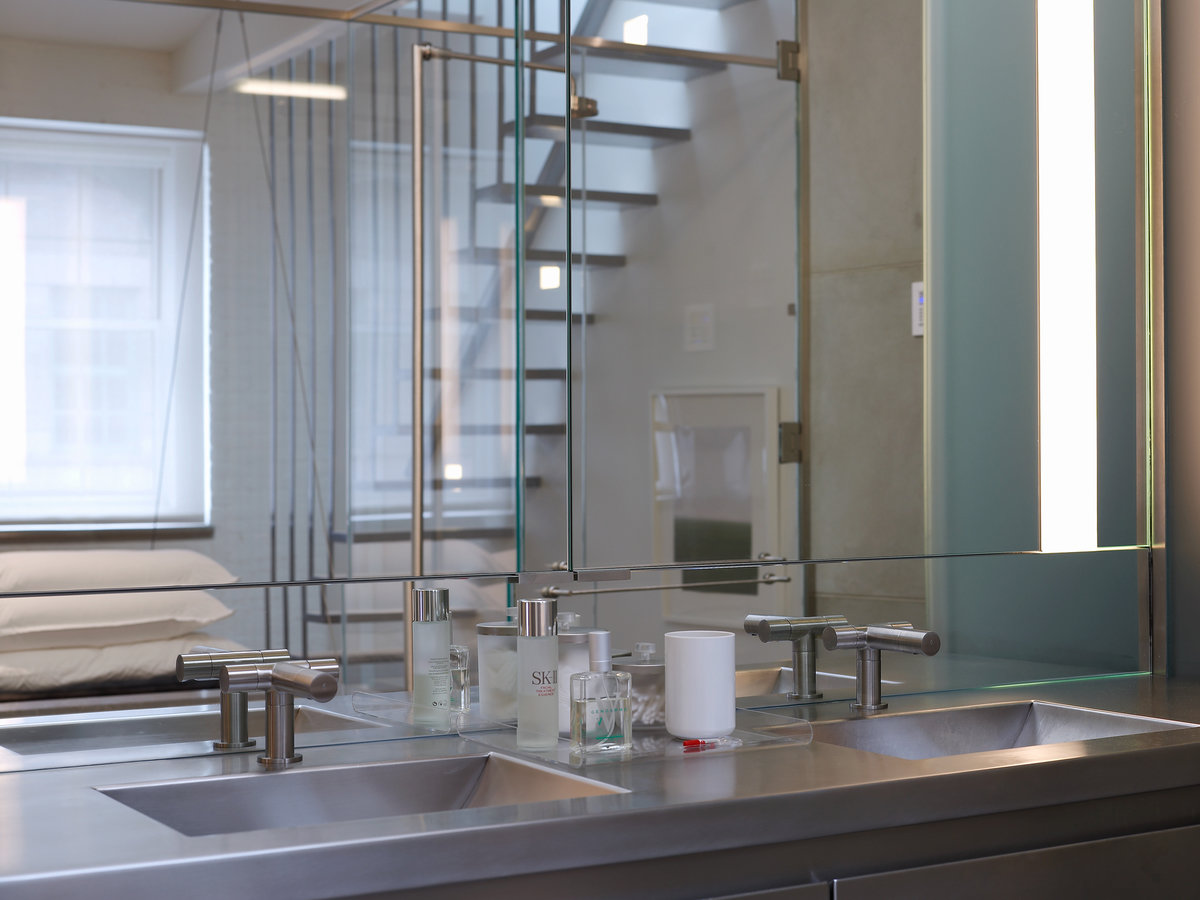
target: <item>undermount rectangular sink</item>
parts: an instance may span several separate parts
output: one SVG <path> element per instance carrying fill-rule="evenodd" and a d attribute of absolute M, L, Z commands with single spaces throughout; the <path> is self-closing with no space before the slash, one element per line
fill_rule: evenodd
<path fill-rule="evenodd" d="M 0 726 L 0 747 L 21 755 L 30 755 L 77 751 L 136 747 L 159 744 L 212 740 L 220 737 L 220 716 L 217 710 L 173 711 L 166 713 L 134 714 L 115 717 L 79 717 L 64 721 L 29 722 Z M 380 727 L 379 723 L 354 718 L 307 706 L 297 706 L 295 710 L 295 728 L 297 733 L 351 730 Z M 265 734 L 264 711 L 260 708 L 249 710 L 248 727 L 251 736 Z"/>
<path fill-rule="evenodd" d="M 889 756 L 914 760 L 1087 740 L 1195 727 L 1186 723 L 1037 701 L 868 716 L 846 720 L 812 723 L 813 740 Z"/>
<path fill-rule="evenodd" d="M 740 698 L 785 693 L 794 690 L 792 668 L 775 665 L 739 669 L 735 673 L 735 695 Z"/>
<path fill-rule="evenodd" d="M 487 807 L 625 793 L 623 789 L 490 753 L 466 756 L 307 769 L 202 778 L 128 786 L 98 787 L 98 791 L 187 836 L 220 834 Z"/>

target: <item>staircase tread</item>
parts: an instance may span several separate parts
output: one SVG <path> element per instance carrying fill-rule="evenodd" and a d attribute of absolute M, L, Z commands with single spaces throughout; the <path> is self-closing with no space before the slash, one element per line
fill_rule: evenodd
<path fill-rule="evenodd" d="M 482 322 L 493 322 L 501 320 L 514 320 L 516 311 L 510 307 L 497 310 L 475 306 L 453 306 L 454 318 L 461 322 L 477 323 Z M 524 314 L 525 321 L 565 322 L 566 312 L 562 310 L 534 308 L 526 308 Z M 571 320 L 574 325 L 583 322 L 594 324 L 596 320 L 595 313 L 589 313 L 585 316 L 579 313 L 571 313 Z M 447 318 L 442 307 L 436 307 L 429 311 L 429 320 L 440 321 Z"/>
<path fill-rule="evenodd" d="M 598 37 L 591 39 L 597 42 L 594 46 L 588 45 L 589 37 L 575 37 L 572 48 L 572 71 L 585 67 L 589 73 L 618 75 L 665 80 L 685 81 L 727 69 L 729 64 L 720 60 L 690 56 L 685 51 L 667 47 L 632 47 Z M 548 62 L 562 64 L 562 46 L 554 46 L 533 55 L 533 62 Z"/>
<path fill-rule="evenodd" d="M 572 188 L 570 199 L 592 203 L 632 206 L 650 206 L 657 205 L 659 197 L 655 194 L 599 189 L 589 189 L 585 192 L 578 188 Z M 560 206 L 566 194 L 565 188 L 559 185 L 528 184 L 526 188 L 526 201 L 535 201 L 556 200 Z M 479 188 L 476 192 L 477 198 L 508 203 L 514 202 L 516 192 L 513 183 L 500 183 Z"/>
<path fill-rule="evenodd" d="M 463 435 L 486 435 L 511 434 L 515 432 L 515 426 L 510 423 L 473 423 L 469 424 L 461 424 L 452 430 L 454 434 Z M 525 427 L 526 433 L 532 435 L 549 435 L 566 433 L 566 425 L 562 423 L 539 423 L 531 424 L 527 423 Z M 397 425 L 389 427 L 373 429 L 373 433 L 377 436 L 391 436 L 411 434 L 411 426 L 403 425 Z"/>
<path fill-rule="evenodd" d="M 511 250 L 503 250 L 499 248 L 480 247 L 463 251 L 464 255 L 473 257 L 480 262 L 493 264 L 501 260 L 511 259 L 513 255 Z M 627 264 L 627 257 L 619 254 L 609 254 L 589 253 L 586 258 L 588 267 L 620 268 Z M 526 263 L 562 263 L 564 259 L 564 252 L 560 250 L 534 249 L 525 250 Z M 583 265 L 583 254 L 572 253 L 572 264 Z"/>
<path fill-rule="evenodd" d="M 692 135 L 691 129 L 664 126 L 646 125 L 591 118 L 573 122 L 571 129 L 573 137 L 581 138 L 586 133 L 588 142 L 596 145 L 657 148 L 664 145 L 689 141 Z M 545 114 L 532 114 L 525 119 L 525 138 L 561 141 L 566 130 L 564 117 Z M 504 130 L 507 135 L 515 133 L 515 121 L 505 122 Z"/>
<path fill-rule="evenodd" d="M 515 378 L 516 369 L 509 367 L 478 367 L 468 368 L 464 367 L 455 370 L 460 380 L 481 379 L 491 379 L 495 380 Z M 550 367 L 527 367 L 524 371 L 525 380 L 564 380 L 567 375 L 566 368 Z M 429 377 L 439 379 L 443 377 L 443 371 L 441 367 L 434 367 L 427 370 Z"/>

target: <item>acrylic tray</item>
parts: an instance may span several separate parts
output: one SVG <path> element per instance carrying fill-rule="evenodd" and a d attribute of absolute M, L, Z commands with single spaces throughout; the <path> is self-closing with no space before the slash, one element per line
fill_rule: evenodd
<path fill-rule="evenodd" d="M 569 765 L 574 767 L 602 765 L 634 760 L 683 758 L 701 753 L 706 755 L 781 744 L 804 745 L 812 741 L 812 727 L 806 720 L 754 710 L 740 709 L 736 711 L 735 730 L 726 737 L 701 741 L 683 741 L 670 735 L 664 727 L 634 728 L 632 749 L 625 753 L 572 753 L 568 737 L 560 736 L 555 747 L 540 751 L 517 746 L 515 723 L 490 721 L 478 713 L 476 702 L 468 712 L 452 712 L 445 727 L 427 725 L 416 720 L 418 711 L 406 692 L 379 694 L 359 691 L 352 694 L 352 707 L 361 714 L 382 720 L 412 736 L 455 734 L 474 743 L 509 754 Z"/>
<path fill-rule="evenodd" d="M 627 753 L 610 752 L 581 754 L 572 752 L 568 737 L 560 736 L 554 749 L 532 750 L 517 746 L 515 724 L 490 722 L 465 715 L 460 718 L 458 732 L 461 737 L 494 750 L 577 767 L 586 767 L 649 759 L 682 759 L 701 754 L 724 753 L 781 744 L 804 745 L 812 741 L 812 728 L 806 720 L 741 709 L 736 711 L 735 730 L 726 737 L 701 741 L 684 741 L 674 737 L 661 727 L 635 729 L 632 734 L 633 746 Z"/>

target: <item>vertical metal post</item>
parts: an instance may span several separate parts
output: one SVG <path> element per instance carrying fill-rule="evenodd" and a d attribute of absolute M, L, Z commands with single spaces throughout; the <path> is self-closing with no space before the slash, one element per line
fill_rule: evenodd
<path fill-rule="evenodd" d="M 276 104 L 268 98 L 269 183 L 271 246 L 269 289 L 270 300 L 269 307 L 271 342 L 270 381 L 271 405 L 268 466 L 270 489 L 269 540 L 270 545 L 269 578 L 271 583 L 278 582 L 278 419 L 279 415 L 278 356 L 278 272 L 283 265 L 282 250 L 278 240 L 276 199 L 277 195 L 276 150 Z M 267 586 L 264 590 L 264 643 L 271 645 L 272 618 L 271 613 L 272 589 Z M 275 79 L 275 67 L 270 68 L 270 79 Z"/>
<path fill-rule="evenodd" d="M 423 575 L 424 452 L 424 334 L 424 184 L 423 65 L 430 52 L 429 44 L 415 44 L 412 49 L 412 160 L 413 224 L 412 381 L 411 412 L 412 430 L 411 533 L 411 575 Z M 412 583 L 409 583 L 405 599 L 405 660 L 406 688 L 411 690 L 413 673 L 412 654 Z"/>
<path fill-rule="evenodd" d="M 317 470 L 318 464 L 316 439 L 318 416 L 318 395 L 319 375 L 317 349 L 317 312 L 318 294 L 316 278 L 316 263 L 317 249 L 315 223 L 315 199 L 314 100 L 308 99 L 305 106 L 306 150 L 306 181 L 308 256 L 309 321 L 309 367 L 312 375 L 309 381 L 309 393 L 305 400 L 309 432 L 309 453 L 306 537 L 307 577 L 310 582 L 315 576 L 315 549 Z M 304 656 L 308 658 L 308 622 L 310 586 L 301 587 L 301 643 Z M 314 48 L 308 50 L 308 79 L 311 84 L 316 82 L 316 57 Z"/>
<path fill-rule="evenodd" d="M 298 369 L 300 365 L 296 315 L 297 295 L 297 232 L 295 127 L 296 123 L 296 99 L 289 97 L 287 101 L 286 136 L 289 230 L 289 253 L 285 284 L 285 299 L 288 305 L 290 328 L 289 355 L 289 461 L 288 482 L 289 500 L 287 538 L 288 580 L 290 584 L 284 587 L 283 594 L 284 600 L 281 613 L 284 645 L 290 645 L 290 608 L 294 582 L 297 578 L 296 555 L 297 478 L 298 460 L 297 435 Z M 288 80 L 294 83 L 296 78 L 295 58 L 288 60 Z"/>

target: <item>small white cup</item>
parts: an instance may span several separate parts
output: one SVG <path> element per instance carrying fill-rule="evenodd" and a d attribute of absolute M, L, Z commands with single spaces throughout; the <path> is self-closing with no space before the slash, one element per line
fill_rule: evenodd
<path fill-rule="evenodd" d="M 722 737 L 731 733 L 735 726 L 735 659 L 734 634 L 729 631 L 674 631 L 665 635 L 665 678 L 666 728 L 670 734 L 683 739 L 709 739 Z"/>

